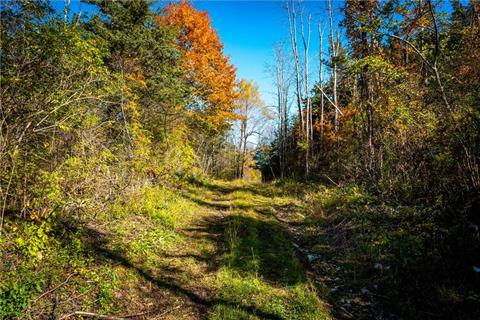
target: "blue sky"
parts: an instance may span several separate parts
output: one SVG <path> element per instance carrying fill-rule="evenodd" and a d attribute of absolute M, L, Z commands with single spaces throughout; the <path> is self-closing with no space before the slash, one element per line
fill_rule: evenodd
<path fill-rule="evenodd" d="M 207 11 L 210 15 L 213 27 L 217 30 L 224 45 L 224 52 L 230 56 L 232 63 L 237 67 L 237 77 L 255 81 L 259 86 L 264 102 L 272 106 L 275 102 L 273 94 L 272 80 L 266 71 L 266 65 L 272 61 L 274 43 L 281 41 L 288 41 L 288 22 L 283 0 L 269 1 L 219 1 L 192 1 L 197 10 Z M 312 28 L 310 50 L 310 58 L 312 79 L 316 81 L 318 72 L 318 52 L 319 44 L 317 28 L 318 21 L 322 21 L 325 26 L 327 22 L 326 1 L 304 1 L 305 17 L 311 13 Z M 91 14 L 95 10 L 94 7 L 76 0 L 70 0 L 70 13 L 82 11 L 87 14 Z M 52 1 L 53 7 L 60 12 L 64 11 L 65 0 Z M 340 9 L 344 1 L 334 1 L 335 19 L 340 19 Z M 159 1 L 160 5 L 168 1 Z M 324 39 L 324 48 L 328 45 Z"/>
<path fill-rule="evenodd" d="M 272 49 L 275 43 L 282 41 L 288 41 L 288 24 L 287 15 L 284 7 L 285 1 L 194 1 L 194 6 L 198 9 L 207 11 L 211 18 L 213 27 L 217 30 L 224 44 L 224 50 L 231 58 L 232 63 L 237 67 L 237 77 L 253 80 L 259 85 L 264 101 L 270 105 L 274 104 L 272 80 L 266 71 L 266 65 L 272 61 Z M 311 14 L 312 30 L 310 48 L 310 69 L 313 79 L 317 79 L 318 69 L 318 52 L 319 44 L 317 28 L 318 21 L 322 21 L 325 26 L 327 22 L 326 1 L 305 1 L 304 5 L 305 15 Z M 340 9 L 344 1 L 334 1 L 335 19 L 340 19 Z M 324 48 L 328 45 L 324 39 Z"/>

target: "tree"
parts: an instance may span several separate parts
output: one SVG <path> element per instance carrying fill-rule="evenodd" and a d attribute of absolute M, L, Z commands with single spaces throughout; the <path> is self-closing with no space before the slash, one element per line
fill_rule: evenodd
<path fill-rule="evenodd" d="M 278 43 L 273 49 L 274 64 L 268 68 L 273 79 L 277 95 L 277 105 L 278 127 L 277 131 L 278 137 L 278 151 L 280 175 L 283 179 L 285 175 L 287 157 L 288 125 L 289 103 L 289 98 L 292 75 L 290 59 L 290 55 L 287 54 L 285 46 L 283 43 Z"/>
<path fill-rule="evenodd" d="M 162 15 L 157 16 L 158 25 L 175 27 L 178 31 L 175 43 L 181 53 L 180 58 L 185 74 L 184 81 L 190 89 L 191 98 L 187 106 L 188 110 L 188 137 L 198 156 L 202 167 L 205 172 L 209 172 L 213 168 L 212 164 L 217 157 L 221 157 L 222 144 L 232 122 L 236 117 L 234 112 L 236 93 L 235 89 L 236 81 L 236 71 L 229 58 L 223 54 L 223 46 L 216 31 L 211 25 L 210 19 L 207 13 L 198 11 L 187 1 L 182 1 L 178 3 L 172 3 L 163 8 Z"/>
<path fill-rule="evenodd" d="M 261 99 L 258 87 L 254 82 L 241 79 L 238 85 L 238 97 L 236 101 L 236 112 L 238 116 L 239 129 L 238 146 L 237 178 L 243 178 L 248 148 L 249 139 L 255 135 L 259 136 L 265 124 L 265 120 L 271 117 L 269 111 Z"/>
<path fill-rule="evenodd" d="M 375 31 L 379 26 L 377 14 L 378 14 L 379 4 L 374 1 L 358 1 L 352 0 L 346 2 L 344 23 L 346 26 L 346 33 L 351 45 L 352 51 L 352 58 L 358 60 L 364 60 L 379 53 L 379 42 Z M 358 73 L 359 98 L 365 112 L 366 120 L 365 126 L 366 130 L 366 149 L 368 154 L 368 158 L 366 168 L 368 171 L 371 179 L 375 179 L 375 163 L 374 120 L 374 93 L 375 74 L 368 71 L 368 63 L 363 65 L 364 70 Z M 332 33 L 331 35 L 331 43 L 334 43 Z"/>
<path fill-rule="evenodd" d="M 321 92 L 320 93 L 320 138 L 319 136 L 320 142 L 320 149 L 322 153 L 323 151 L 324 128 L 324 114 L 325 105 L 323 91 L 324 93 L 324 79 L 323 68 L 324 64 L 323 57 L 323 30 L 319 22 L 318 26 L 319 42 L 319 78 L 318 82 L 319 82 L 318 88 Z"/>
<path fill-rule="evenodd" d="M 333 25 L 333 15 L 332 0 L 328 0 L 328 7 L 330 27 L 330 37 L 329 35 L 331 56 L 330 58 L 332 66 L 331 75 L 333 98 L 333 104 L 335 109 L 334 124 L 334 128 L 335 134 L 338 134 L 339 110 L 337 88 L 337 65 L 339 46 L 339 37 L 335 38 L 334 34 Z M 336 138 L 338 142 L 338 137 L 336 137 Z"/>
<path fill-rule="evenodd" d="M 305 31 L 303 15 L 303 7 L 300 1 L 300 13 L 301 35 L 304 51 L 303 77 L 304 91 L 306 96 L 305 101 L 305 138 L 306 147 L 305 154 L 305 177 L 308 178 L 310 169 L 310 155 L 312 148 L 313 133 L 312 108 L 310 93 L 309 78 L 309 51 L 311 31 L 311 15 L 308 16 L 307 25 L 307 35 L 305 35 Z"/>
<path fill-rule="evenodd" d="M 298 118 L 300 122 L 300 129 L 302 137 L 305 129 L 305 123 L 302 108 L 303 99 L 302 96 L 300 78 L 300 66 L 298 49 L 297 38 L 297 23 L 296 6 L 295 2 L 292 0 L 286 2 L 287 14 L 288 15 L 289 29 L 290 40 L 295 68 L 295 89 L 297 105 Z"/>
<path fill-rule="evenodd" d="M 174 42 L 178 34 L 173 27 L 158 24 L 154 15 L 150 12 L 148 0 L 119 1 L 87 0 L 88 3 L 97 5 L 100 13 L 87 22 L 87 28 L 107 41 L 111 54 L 107 62 L 112 71 L 118 72 L 125 81 L 128 89 L 138 100 L 138 110 L 144 127 L 150 131 L 155 139 L 160 140 L 164 139 L 171 128 L 185 120 L 184 108 L 188 100 L 188 86 L 184 80 L 185 72 L 178 57 L 180 53 Z M 125 91 L 119 102 L 123 114 L 128 101 Z"/>
<path fill-rule="evenodd" d="M 187 72 L 187 81 L 193 88 L 195 98 L 192 102 L 192 109 L 194 113 L 194 120 L 214 131 L 221 131 L 227 129 L 230 121 L 236 118 L 233 111 L 236 94 L 235 89 L 236 73 L 234 67 L 223 53 L 223 46 L 216 31 L 212 28 L 209 16 L 206 12 L 199 12 L 186 0 L 166 6 L 163 10 L 163 15 L 157 18 L 160 24 L 173 26 L 179 29 L 177 43 L 182 52 L 183 65 Z"/>
<path fill-rule="evenodd" d="M 1 101 L 0 114 L 1 119 L 0 132 L 0 191 L 2 199 L 2 215 L 7 208 L 24 218 L 34 214 L 41 219 L 53 210 L 45 196 L 49 189 L 47 176 L 62 165 L 66 159 L 78 154 L 85 158 L 100 151 L 104 146 L 105 133 L 108 129 L 112 130 L 116 127 L 106 111 L 110 104 L 110 100 L 118 91 L 120 84 L 105 68 L 104 61 L 108 56 L 104 41 L 80 26 L 66 23 L 56 18 L 48 4 L 43 2 L 33 3 L 15 2 L 2 9 Z M 64 205 L 59 199 L 55 199 L 59 207 Z M 95 137 L 86 144 L 87 137 Z"/>

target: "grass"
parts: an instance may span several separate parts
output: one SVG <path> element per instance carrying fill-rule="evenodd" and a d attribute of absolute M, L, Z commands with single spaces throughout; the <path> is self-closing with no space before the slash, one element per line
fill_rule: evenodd
<path fill-rule="evenodd" d="M 209 319 L 260 319 L 264 318 L 283 319 L 330 319 L 329 312 L 309 283 L 303 267 L 297 257 L 291 242 L 274 216 L 275 208 L 288 205 L 296 205 L 297 199 L 284 196 L 277 187 L 269 185 L 251 184 L 239 181 L 225 183 L 217 182 L 196 183 L 194 190 L 201 196 L 201 203 L 211 207 L 223 210 L 226 217 L 224 236 L 225 249 L 215 279 L 216 302 L 209 314 Z"/>
<path fill-rule="evenodd" d="M 275 187 L 237 182 L 228 183 L 209 181 L 186 183 L 177 190 L 160 186 L 145 186 L 118 199 L 107 205 L 105 211 L 87 214 L 83 220 L 70 219 L 57 214 L 42 222 L 17 221 L 7 217 L 6 236 L 2 241 L 2 263 L 0 267 L 1 283 L 0 317 L 28 318 L 58 316 L 79 310 L 122 316 L 143 311 L 153 316 L 165 312 L 167 318 L 175 319 L 187 313 L 198 319 L 207 313 L 210 319 L 325 319 L 330 316 L 310 284 L 290 242 L 273 216 L 274 208 L 292 204 L 296 199 L 273 193 L 279 190 Z"/>
<path fill-rule="evenodd" d="M 228 249 L 216 280 L 218 291 L 217 296 L 220 301 L 227 301 L 235 304 L 229 308 L 225 306 L 215 308 L 210 317 L 212 319 L 235 319 L 239 313 L 238 306 L 254 310 L 253 314 L 260 316 L 265 315 L 281 319 L 330 319 L 328 312 L 317 297 L 313 288 L 309 285 L 304 271 L 296 257 L 290 241 L 286 238 L 276 222 L 270 217 L 259 217 L 253 210 L 242 214 L 237 214 L 232 217 L 226 230 Z"/>
<path fill-rule="evenodd" d="M 390 317 L 392 312 L 406 318 L 430 318 L 441 312 L 453 319 L 477 317 L 480 298 L 475 286 L 477 280 L 462 264 L 453 264 L 443 248 L 456 244 L 453 233 L 441 224 L 442 214 L 430 208 L 404 206 L 383 202 L 356 186 L 333 187 L 308 185 L 287 181 L 265 184 L 203 180 L 189 180 L 175 189 L 159 186 L 145 186 L 122 197 L 107 205 L 105 211 L 86 214 L 83 220 L 54 214 L 44 221 L 20 221 L 7 216 L 1 243 L 0 282 L 0 318 L 16 318 L 20 319 L 58 317 L 78 310 L 120 316 L 144 312 L 146 319 L 161 315 L 166 319 L 190 318 L 229 319 L 329 319 L 346 316 L 344 309 L 358 318 Z M 317 257 L 314 261 L 306 261 L 307 254 Z"/>

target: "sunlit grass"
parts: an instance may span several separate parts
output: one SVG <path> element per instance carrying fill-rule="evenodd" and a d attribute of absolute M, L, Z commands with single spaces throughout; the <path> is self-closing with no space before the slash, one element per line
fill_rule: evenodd
<path fill-rule="evenodd" d="M 225 233 L 228 247 L 222 266 L 217 275 L 216 283 L 218 290 L 217 296 L 220 301 L 228 302 L 228 304 L 216 306 L 210 315 L 210 319 L 251 319 L 242 309 L 254 310 L 252 311 L 262 319 L 262 315 L 269 315 L 284 319 L 330 319 L 329 313 L 317 297 L 311 286 L 308 285 L 307 279 L 302 267 L 296 257 L 291 243 L 283 234 L 281 229 L 273 218 L 260 215 L 251 210 L 247 211 L 235 210 Z"/>

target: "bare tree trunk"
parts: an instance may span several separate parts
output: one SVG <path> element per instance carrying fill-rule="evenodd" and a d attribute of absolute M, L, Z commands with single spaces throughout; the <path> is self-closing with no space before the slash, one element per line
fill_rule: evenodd
<path fill-rule="evenodd" d="M 64 22 L 67 23 L 68 21 L 68 15 L 70 7 L 70 0 L 65 0 L 65 4 L 64 17 Z"/>
<path fill-rule="evenodd" d="M 338 107 L 337 86 L 337 60 L 336 62 L 337 54 L 336 43 L 334 35 L 333 24 L 333 15 L 332 0 L 329 0 L 328 3 L 329 18 L 330 26 L 330 37 L 331 53 L 332 71 L 333 101 L 334 105 Z M 336 137 L 337 142 L 338 140 L 338 122 L 339 112 L 338 108 L 335 108 L 334 121 L 334 130 Z"/>
<path fill-rule="evenodd" d="M 246 130 L 246 121 L 242 119 L 240 126 L 240 134 L 238 151 L 237 172 L 237 178 L 243 178 L 243 167 L 244 161 L 243 156 L 244 152 L 243 151 L 245 147 L 244 144 L 245 144 Z"/>
<path fill-rule="evenodd" d="M 289 86 L 290 86 L 289 69 L 290 62 L 285 53 L 283 45 L 280 44 L 274 47 L 275 66 L 273 70 L 274 74 L 275 83 L 277 90 L 277 100 L 278 122 L 278 151 L 280 170 L 280 175 L 283 179 L 285 175 L 287 148 L 287 135 L 288 137 L 287 129 L 288 115 L 287 117 Z"/>
<path fill-rule="evenodd" d="M 311 105 L 311 101 L 309 91 L 309 55 L 308 57 L 309 50 L 311 30 L 311 23 L 310 25 L 311 17 L 309 14 L 308 21 L 308 33 L 306 37 L 305 34 L 303 18 L 303 8 L 301 5 L 300 9 L 301 31 L 302 40 L 304 51 L 304 91 L 306 95 L 306 126 L 305 139 L 306 143 L 305 168 L 305 176 L 308 177 L 310 172 L 310 163 L 311 143 L 312 133 L 311 112 L 312 114 Z"/>
<path fill-rule="evenodd" d="M 240 178 L 244 179 L 244 170 L 246 161 L 247 147 L 247 135 L 244 136 L 243 148 L 242 155 L 241 159 L 242 159 L 241 165 Z M 246 128 L 246 122 L 245 124 L 245 130 Z"/>
<path fill-rule="evenodd" d="M 304 132 L 305 127 L 304 122 L 304 118 L 302 110 L 302 98 L 300 82 L 299 57 L 298 53 L 296 21 L 296 17 L 295 4 L 293 0 L 291 0 L 291 9 L 287 0 L 287 9 L 289 26 L 290 36 L 290 40 L 292 48 L 293 55 L 295 67 L 296 92 L 298 113 L 302 135 Z"/>
<path fill-rule="evenodd" d="M 283 179 L 284 175 L 284 143 L 283 124 L 284 120 L 283 119 L 283 114 L 282 97 L 280 85 L 278 82 L 279 73 L 278 66 L 277 67 L 277 98 L 278 106 L 277 110 L 278 110 L 279 121 L 278 134 L 278 153 L 279 157 L 280 175 Z"/>
<path fill-rule="evenodd" d="M 321 96 L 320 97 L 320 149 L 322 153 L 323 151 L 324 128 L 324 100 L 323 91 L 324 87 L 323 70 L 323 31 L 319 22 L 318 26 L 319 40 L 320 44 L 319 55 L 319 85 L 322 92 Z"/>

